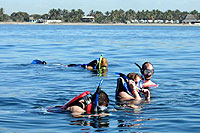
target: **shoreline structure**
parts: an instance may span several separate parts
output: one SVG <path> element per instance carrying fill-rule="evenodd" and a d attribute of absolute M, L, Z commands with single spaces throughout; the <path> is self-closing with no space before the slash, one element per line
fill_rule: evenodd
<path fill-rule="evenodd" d="M 99 26 L 97 25 L 102 26 L 200 26 L 200 24 L 158 24 L 152 23 L 154 24 L 146 23 L 145 24 L 139 23 L 133 23 L 129 24 L 121 23 L 106 24 L 92 23 L 40 23 L 24 22 L 0 22 L 0 25 L 16 25 L 14 24 L 19 25 L 92 25 Z"/>

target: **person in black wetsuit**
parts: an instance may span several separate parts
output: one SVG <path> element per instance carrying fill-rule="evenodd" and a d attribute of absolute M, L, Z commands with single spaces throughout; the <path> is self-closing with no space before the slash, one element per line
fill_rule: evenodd
<path fill-rule="evenodd" d="M 109 103 L 109 99 L 107 94 L 103 91 L 99 91 L 101 92 L 98 92 L 98 96 L 96 91 L 95 94 L 92 95 L 92 97 L 85 97 L 77 100 L 72 103 L 71 103 L 67 106 L 66 106 L 65 110 L 68 110 L 72 112 L 73 113 L 78 114 L 89 113 L 93 113 L 95 112 L 95 108 L 94 106 L 96 98 L 97 97 L 98 97 L 97 104 L 98 102 L 97 111 L 98 112 L 104 111 L 107 107 Z"/>
<path fill-rule="evenodd" d="M 87 64 L 70 64 L 65 66 L 70 67 L 74 67 L 79 66 L 89 70 L 96 70 L 100 69 L 105 70 L 107 69 L 108 65 L 107 59 L 101 56 L 99 59 L 96 59 L 92 61 Z"/>
<path fill-rule="evenodd" d="M 144 89 L 142 85 L 142 78 L 139 74 L 135 73 L 129 73 L 127 76 L 127 78 L 130 80 L 125 79 L 122 77 L 118 78 L 117 81 L 117 85 L 115 98 L 116 98 L 118 104 L 120 104 L 124 105 L 125 102 L 126 104 L 126 106 L 133 108 L 138 108 L 138 106 L 136 104 L 140 103 L 142 99 L 143 99 L 141 94 L 143 94 L 146 100 L 149 100 L 150 98 L 150 91 L 148 89 Z"/>

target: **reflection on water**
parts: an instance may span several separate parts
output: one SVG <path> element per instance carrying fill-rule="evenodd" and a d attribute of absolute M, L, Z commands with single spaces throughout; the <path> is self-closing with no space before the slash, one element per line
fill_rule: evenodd
<path fill-rule="evenodd" d="M 137 128 L 145 128 L 141 125 L 145 125 L 144 122 L 146 121 L 150 121 L 157 120 L 152 118 L 150 119 L 142 119 L 136 118 L 138 119 L 128 121 L 126 120 L 118 120 L 119 125 L 117 126 L 120 127 L 129 127 L 134 128 L 132 127 Z M 146 128 L 148 128 L 147 124 L 145 127 Z"/>
<path fill-rule="evenodd" d="M 82 127 L 81 131 L 82 130 L 90 130 L 87 126 L 95 128 L 103 128 L 99 131 L 106 131 L 106 126 L 107 128 L 111 127 L 120 128 L 117 130 L 122 131 L 127 131 L 127 129 L 123 129 L 124 127 L 129 128 L 141 128 L 139 129 L 146 128 L 151 128 L 145 123 L 148 121 L 154 121 L 158 119 L 154 118 L 146 118 L 143 115 L 142 105 L 143 106 L 149 102 L 143 102 L 143 104 L 140 104 L 141 109 L 134 109 L 129 107 L 131 106 L 125 106 L 125 104 L 118 104 L 118 106 L 115 106 L 115 109 L 110 109 L 107 116 L 95 116 L 89 115 L 91 116 L 85 115 L 85 116 L 83 115 L 81 116 L 85 118 L 77 117 L 76 116 L 76 120 L 70 121 L 70 125 L 78 125 Z M 116 116 L 114 115 L 119 116 L 118 119 L 114 119 L 111 117 Z M 135 105 L 135 102 L 133 101 L 129 101 L 129 105 L 130 103 Z M 115 122 L 116 125 L 112 125 L 113 121 L 117 121 L 117 123 Z M 83 126 L 86 126 L 84 129 Z"/>
<path fill-rule="evenodd" d="M 107 77 L 108 69 L 101 69 L 99 70 L 91 70 L 92 75 L 94 76 L 103 77 Z"/>
<path fill-rule="evenodd" d="M 86 119 L 81 119 L 73 121 L 70 121 L 70 125 L 74 125 L 85 126 L 90 126 L 94 128 L 102 128 L 109 127 L 109 119 L 106 117 L 92 116 L 94 117 L 89 118 L 91 119 L 88 119 L 84 120 Z"/>

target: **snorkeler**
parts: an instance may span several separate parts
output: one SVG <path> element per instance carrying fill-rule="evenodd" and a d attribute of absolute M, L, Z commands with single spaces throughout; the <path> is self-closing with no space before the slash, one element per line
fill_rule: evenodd
<path fill-rule="evenodd" d="M 65 66 L 70 67 L 79 66 L 89 70 L 96 70 L 101 69 L 102 70 L 106 70 L 108 66 L 108 63 L 106 58 L 102 57 L 102 56 L 101 54 L 100 58 L 94 60 L 87 64 L 70 64 Z"/>
<path fill-rule="evenodd" d="M 80 115 L 85 113 L 88 114 L 94 114 L 104 112 L 106 110 L 109 103 L 109 99 L 107 94 L 103 91 L 102 91 L 100 86 L 101 86 L 103 80 L 101 80 L 98 87 L 96 91 L 92 96 L 90 92 L 91 91 L 87 91 L 82 93 L 78 96 L 77 96 L 70 101 L 66 104 L 62 106 L 57 106 L 53 108 L 59 108 L 64 111 L 71 111 L 72 115 Z M 51 108 L 47 111 L 52 112 L 55 109 Z"/>
<path fill-rule="evenodd" d="M 78 98 L 76 101 L 71 102 L 71 101 L 67 104 L 66 105 L 63 109 L 71 111 L 73 113 L 79 113 L 81 114 L 86 113 L 88 114 L 93 113 L 97 113 L 105 111 L 105 108 L 106 110 L 109 103 L 109 99 L 108 96 L 105 92 L 100 90 L 99 93 L 97 90 L 90 98 L 90 92 L 84 92 L 88 94 L 87 95 L 83 97 Z"/>
<path fill-rule="evenodd" d="M 143 87 L 146 88 L 154 87 L 158 87 L 159 86 L 155 83 L 151 81 L 151 79 L 154 73 L 154 69 L 152 64 L 149 62 L 145 62 L 142 66 L 142 68 L 136 63 L 135 62 L 136 66 L 138 66 L 142 75 L 143 81 Z"/>
<path fill-rule="evenodd" d="M 47 64 L 47 62 L 45 61 L 43 61 L 36 59 L 32 61 L 31 64 Z"/>
<path fill-rule="evenodd" d="M 125 100 L 134 100 L 138 101 L 142 100 L 142 98 L 141 94 L 143 94 L 146 100 L 149 100 L 150 98 L 150 91 L 148 89 L 144 89 L 142 83 L 142 78 L 139 74 L 135 73 L 129 73 L 127 76 L 123 74 L 120 74 L 121 77 L 117 79 L 117 83 L 116 94 L 116 100 L 124 101 Z"/>

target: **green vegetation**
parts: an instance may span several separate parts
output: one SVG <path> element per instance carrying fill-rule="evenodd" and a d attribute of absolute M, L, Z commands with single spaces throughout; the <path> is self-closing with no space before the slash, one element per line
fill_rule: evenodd
<path fill-rule="evenodd" d="M 0 22 L 29 22 L 30 17 L 34 18 L 36 20 L 62 20 L 62 22 L 82 22 L 82 17 L 86 15 L 87 16 L 93 16 L 96 23 L 126 23 L 130 21 L 131 22 L 134 20 L 153 20 L 151 21 L 160 20 L 164 20 L 162 21 L 170 20 L 182 22 L 187 14 L 192 14 L 197 18 L 195 19 L 200 20 L 200 14 L 198 11 L 194 10 L 190 12 L 184 11 L 182 12 L 178 10 L 172 11 L 173 10 L 168 10 L 164 12 L 163 12 L 159 10 L 153 10 L 151 11 L 147 10 L 137 11 L 137 12 L 131 9 L 127 11 L 121 10 L 123 9 L 109 11 L 105 12 L 105 14 L 100 11 L 96 11 L 92 10 L 87 15 L 80 9 L 77 10 L 73 9 L 69 11 L 65 9 L 52 9 L 46 14 L 41 15 L 37 14 L 33 14 L 29 15 L 28 13 L 24 12 L 13 12 L 10 16 L 6 14 L 4 14 L 3 8 L 0 8 Z"/>

